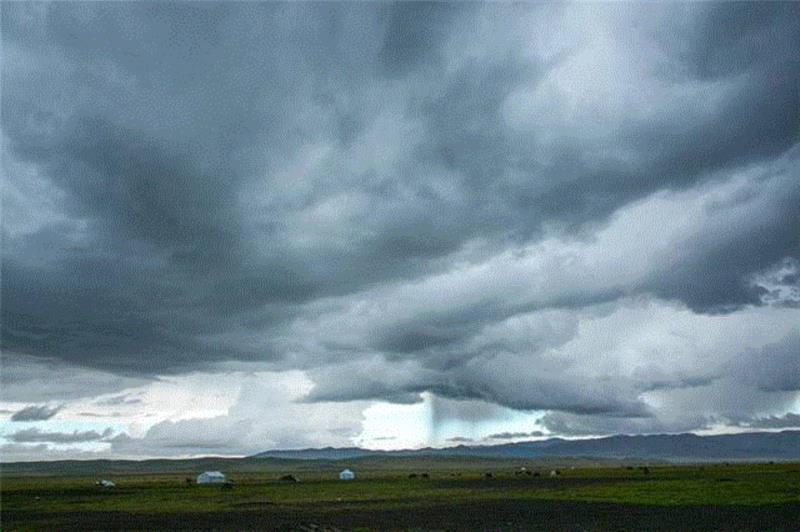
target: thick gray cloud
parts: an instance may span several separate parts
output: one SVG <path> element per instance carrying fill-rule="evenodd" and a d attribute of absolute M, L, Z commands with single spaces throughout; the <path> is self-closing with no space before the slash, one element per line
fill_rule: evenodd
<path fill-rule="evenodd" d="M 4 437 L 16 443 L 43 443 L 70 444 L 101 441 L 110 437 L 113 435 L 113 430 L 109 428 L 102 432 L 98 432 L 94 430 L 84 431 L 75 431 L 70 433 L 56 432 L 48 432 L 35 428 L 24 429 L 7 435 Z"/>
<path fill-rule="evenodd" d="M 308 372 L 315 385 L 304 401 L 382 399 L 411 404 L 425 391 L 453 399 L 548 411 L 545 427 L 570 433 L 703 427 L 737 415 L 726 399 L 746 389 L 741 418 L 784 414 L 797 394 L 797 348 L 790 324 L 798 319 L 797 265 L 800 258 L 800 101 L 797 47 L 800 42 L 800 7 L 790 3 L 696 5 L 202 4 L 4 3 L 2 9 L 3 220 L 2 296 L 4 399 L 16 402 L 54 400 L 116 392 L 160 376 L 252 362 Z M 193 421 L 154 427 L 152 442 L 193 432 Z M 686 402 L 718 392 L 714 409 L 698 414 Z M 65 377 L 51 389 L 36 387 L 38 377 L 58 371 Z M 227 441 L 187 442 L 186 447 L 226 448 Z M 773 324 L 757 331 L 743 322 Z M 669 329 L 692 339 L 676 342 Z M 723 336 L 748 329 L 733 342 Z"/>
<path fill-rule="evenodd" d="M 53 417 L 62 409 L 63 405 L 50 406 L 48 405 L 30 405 L 13 413 L 10 419 L 13 421 L 21 422 L 46 420 Z"/>
<path fill-rule="evenodd" d="M 766 346 L 755 352 L 751 352 L 733 361 L 731 371 L 740 380 L 767 392 L 795 392 L 800 391 L 800 332 L 794 331 L 778 342 Z"/>
<path fill-rule="evenodd" d="M 12 400 L 16 402 L 60 401 L 78 398 L 96 396 L 152 382 L 152 378 L 134 377 L 121 375 L 89 368 L 76 367 L 56 358 L 43 358 L 25 355 L 4 353 L 0 375 L 0 383 L 2 387 L 2 397 L 6 400 Z"/>

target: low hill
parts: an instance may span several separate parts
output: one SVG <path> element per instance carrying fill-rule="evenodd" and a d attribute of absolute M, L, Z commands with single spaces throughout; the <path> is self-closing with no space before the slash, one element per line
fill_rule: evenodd
<path fill-rule="evenodd" d="M 268 451 L 255 455 L 256 458 L 271 458 L 313 460 L 334 460 L 351 459 L 370 456 L 418 456 L 422 455 L 499 458 L 585 457 L 615 459 L 646 459 L 688 462 L 733 460 L 742 461 L 777 460 L 781 461 L 800 460 L 800 431 L 782 431 L 700 436 L 694 434 L 658 435 L 619 435 L 607 437 L 576 440 L 552 439 L 495 445 L 473 446 L 462 445 L 448 448 L 427 448 L 416 450 L 380 451 L 355 448 L 330 448 Z"/>

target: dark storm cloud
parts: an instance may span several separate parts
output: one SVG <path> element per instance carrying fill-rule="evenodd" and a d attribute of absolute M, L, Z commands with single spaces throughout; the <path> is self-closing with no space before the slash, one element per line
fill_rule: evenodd
<path fill-rule="evenodd" d="M 570 418 L 548 417 L 549 427 L 576 432 L 575 421 L 601 413 L 635 429 L 656 425 L 640 394 L 660 389 L 701 387 L 719 377 L 691 368 L 672 374 L 593 374 L 576 363 L 568 367 L 541 354 L 577 336 L 577 313 L 644 294 L 686 305 L 694 312 L 723 314 L 766 302 L 771 290 L 752 279 L 800 253 L 800 181 L 798 171 L 800 7 L 791 3 L 671 6 L 380 4 L 6 4 L 2 4 L 4 189 L 2 322 L 4 356 L 58 359 L 83 371 L 137 378 L 208 368 L 228 360 L 265 361 L 310 370 L 317 384 L 307 400 L 382 398 L 411 403 L 425 390 L 451 397 L 570 412 Z M 755 383 L 763 393 L 798 390 L 787 374 L 796 358 L 774 355 Z M 537 332 L 513 319 L 554 309 L 556 324 Z M 510 340 L 497 331 L 533 337 L 537 341 Z M 769 304 L 791 306 L 779 293 Z"/>
<path fill-rule="evenodd" d="M 3 399 L 24 402 L 60 401 L 101 395 L 148 384 L 153 382 L 153 378 L 132 377 L 86 368 L 72 366 L 62 360 L 51 358 L 42 358 L 25 355 L 14 355 L 3 353 L 3 366 L 0 375 Z M 4 321 L 4 338 L 9 329 Z M 46 382 L 46 386 L 41 385 Z"/>
<path fill-rule="evenodd" d="M 23 422 L 47 420 L 55 416 L 63 407 L 63 405 L 52 406 L 46 405 L 30 405 L 14 413 L 11 417 L 11 421 Z"/>
<path fill-rule="evenodd" d="M 447 34 L 448 20 L 465 8 L 443 3 L 431 2 L 416 2 L 412 3 L 387 4 L 383 16 L 388 20 L 386 33 L 381 44 L 379 58 L 387 74 L 394 77 L 408 74 L 428 63 L 435 63 L 441 60 L 437 52 Z"/>

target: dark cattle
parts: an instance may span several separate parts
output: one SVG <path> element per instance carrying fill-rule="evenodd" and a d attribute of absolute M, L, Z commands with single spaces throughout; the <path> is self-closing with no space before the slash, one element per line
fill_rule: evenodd
<path fill-rule="evenodd" d="M 421 478 L 426 479 L 430 478 L 428 473 L 422 473 L 421 476 Z"/>
<path fill-rule="evenodd" d="M 293 475 L 289 474 L 285 475 L 284 475 L 279 478 L 280 481 L 291 482 L 299 482 L 299 479 Z"/>
<path fill-rule="evenodd" d="M 418 475 L 416 473 L 412 473 L 408 475 L 409 480 L 410 479 L 416 479 Z"/>
<path fill-rule="evenodd" d="M 490 472 L 488 472 L 484 474 L 484 478 L 489 479 L 493 478 L 493 474 Z"/>

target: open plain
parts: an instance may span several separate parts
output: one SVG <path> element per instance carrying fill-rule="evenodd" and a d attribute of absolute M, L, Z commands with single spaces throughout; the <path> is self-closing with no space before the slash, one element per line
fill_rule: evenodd
<path fill-rule="evenodd" d="M 251 459 L 225 460 L 64 463 L 37 470 L 38 464 L 6 464 L 3 468 L 2 497 L 2 530 L 142 530 L 165 529 L 370 530 L 626 530 L 636 529 L 797 530 L 800 526 L 800 463 L 679 465 L 596 462 L 573 460 L 531 461 L 416 458 L 373 458 L 339 461 Z M 196 485 L 193 479 L 198 472 L 211 467 L 224 470 L 234 487 Z M 355 481 L 338 481 L 337 471 L 346 466 L 357 472 Z M 94 485 L 99 478 L 110 478 L 117 486 L 106 490 Z M 296 476 L 298 482 L 278 480 L 287 473 Z"/>

